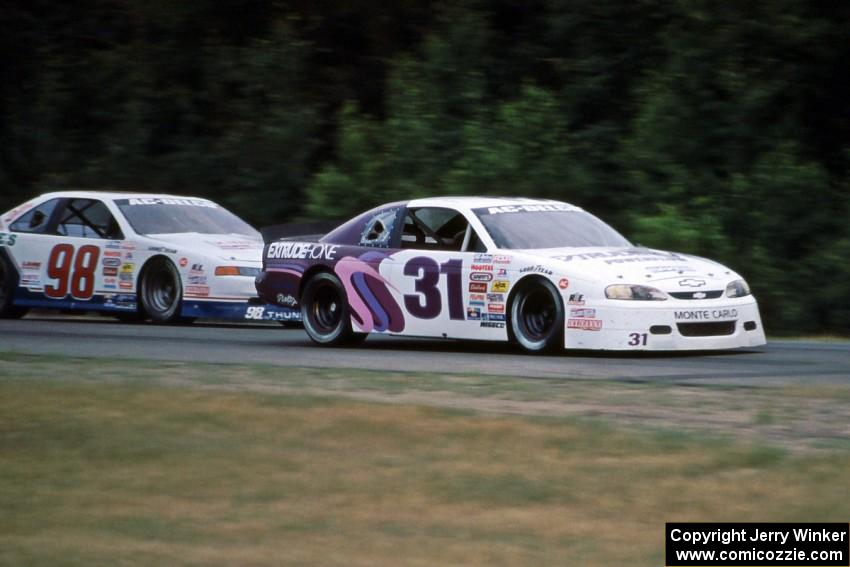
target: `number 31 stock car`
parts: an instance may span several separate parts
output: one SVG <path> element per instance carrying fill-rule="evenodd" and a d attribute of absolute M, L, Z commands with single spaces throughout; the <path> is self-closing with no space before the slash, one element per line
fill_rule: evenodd
<path fill-rule="evenodd" d="M 756 346 L 766 343 L 757 304 L 742 276 L 715 262 L 688 255 L 635 247 L 604 222 L 575 206 L 556 201 L 527 199 L 446 197 L 387 204 L 357 216 L 316 241 L 279 240 L 265 244 L 262 273 L 257 279 L 257 289 L 262 300 L 287 306 L 300 305 L 305 330 L 316 343 L 331 345 L 362 339 L 368 333 L 516 342 L 531 353 L 558 348 L 630 350 L 701 350 Z"/>
<path fill-rule="evenodd" d="M 256 294 L 253 281 L 260 270 L 263 241 L 259 233 L 232 213 L 207 199 L 159 195 L 79 191 L 44 194 L 0 216 L 0 317 L 20 317 L 30 308 L 51 308 L 107 312 L 126 319 L 148 318 L 158 322 L 190 321 L 198 317 L 287 321 L 300 319 L 300 313 L 288 307 L 262 304 Z"/>

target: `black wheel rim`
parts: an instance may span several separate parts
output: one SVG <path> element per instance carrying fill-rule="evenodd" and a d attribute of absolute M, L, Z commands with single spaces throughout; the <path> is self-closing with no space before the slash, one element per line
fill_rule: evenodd
<path fill-rule="evenodd" d="M 178 294 L 178 288 L 173 273 L 166 266 L 155 266 L 150 269 L 145 276 L 143 291 L 144 300 L 148 309 L 160 314 L 166 314 L 173 309 L 179 299 Z"/>
<path fill-rule="evenodd" d="M 335 331 L 341 322 L 343 309 L 340 296 L 335 287 L 329 283 L 324 282 L 315 289 L 313 299 L 310 306 L 310 315 L 316 330 L 322 334 L 329 334 Z"/>
<path fill-rule="evenodd" d="M 556 322 L 557 308 L 554 298 L 545 290 L 534 290 L 523 296 L 519 308 L 519 316 L 524 336 L 532 341 L 539 341 L 548 337 Z"/>

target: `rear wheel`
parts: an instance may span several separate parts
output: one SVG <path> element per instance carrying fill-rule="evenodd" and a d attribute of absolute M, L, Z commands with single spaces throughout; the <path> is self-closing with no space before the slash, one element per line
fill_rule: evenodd
<path fill-rule="evenodd" d="M 564 310 L 560 294 L 554 286 L 546 280 L 538 279 L 523 286 L 518 290 L 511 304 L 511 312 L 510 323 L 513 336 L 518 344 L 528 352 L 535 353 L 552 351 L 563 347 L 564 317 Z"/>
<path fill-rule="evenodd" d="M 144 269 L 139 287 L 139 299 L 141 312 L 155 322 L 166 323 L 176 323 L 181 321 L 180 314 L 180 309 L 182 301 L 182 287 L 179 274 L 173 263 L 166 259 L 153 259 Z"/>
<path fill-rule="evenodd" d="M 0 318 L 14 319 L 23 317 L 29 310 L 23 307 L 18 307 L 13 304 L 13 297 L 17 281 L 17 277 L 13 269 L 7 263 L 4 258 L 0 255 Z"/>
<path fill-rule="evenodd" d="M 334 274 L 327 272 L 315 274 L 306 284 L 301 297 L 302 321 L 306 332 L 313 341 L 319 344 L 332 346 L 346 344 L 361 340 L 367 336 L 363 333 L 355 333 L 351 327 L 350 313 L 344 289 L 340 281 Z"/>

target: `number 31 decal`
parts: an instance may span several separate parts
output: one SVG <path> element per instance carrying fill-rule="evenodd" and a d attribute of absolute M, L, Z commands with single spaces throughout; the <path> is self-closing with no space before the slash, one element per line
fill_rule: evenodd
<path fill-rule="evenodd" d="M 643 346 L 647 345 L 647 340 L 648 336 L 647 333 L 630 333 L 629 336 L 629 340 L 628 344 L 631 346 Z"/>
<path fill-rule="evenodd" d="M 59 244 L 52 249 L 47 266 L 47 277 L 57 281 L 53 283 L 46 284 L 44 288 L 45 295 L 54 299 L 64 299 L 70 293 L 74 299 L 87 300 L 93 296 L 95 283 L 95 272 L 97 268 L 100 251 L 98 247 L 90 245 L 81 246 L 77 252 L 71 244 Z"/>
<path fill-rule="evenodd" d="M 447 278 L 449 315 L 451 320 L 464 320 L 462 289 L 462 259 L 449 260 L 441 264 L 428 257 L 414 257 L 404 266 L 404 275 L 415 277 L 415 293 L 404 295 L 405 307 L 412 316 L 422 319 L 432 319 L 438 316 L 442 310 L 442 300 L 440 290 L 438 286 L 441 274 L 445 274 Z"/>

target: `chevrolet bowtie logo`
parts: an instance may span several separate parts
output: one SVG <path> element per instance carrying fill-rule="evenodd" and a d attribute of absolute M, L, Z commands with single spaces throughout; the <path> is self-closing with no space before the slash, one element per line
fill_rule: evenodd
<path fill-rule="evenodd" d="M 706 285 L 705 280 L 695 279 L 691 278 L 687 278 L 679 281 L 679 285 L 685 287 L 700 287 Z"/>
<path fill-rule="evenodd" d="M 694 292 L 692 295 L 693 299 L 703 299 L 707 297 L 707 293 L 699 291 L 701 292 Z"/>

